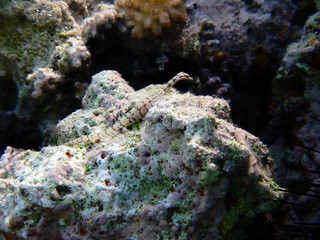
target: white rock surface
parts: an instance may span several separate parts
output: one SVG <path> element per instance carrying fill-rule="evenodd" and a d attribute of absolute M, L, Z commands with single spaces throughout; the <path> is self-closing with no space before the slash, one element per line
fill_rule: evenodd
<path fill-rule="evenodd" d="M 69 147 L 61 144 L 83 134 L 101 130 L 112 123 L 112 110 L 116 112 L 161 90 L 161 85 L 151 86 L 136 92 L 115 71 L 104 71 L 94 76 L 83 100 L 84 108 L 73 113 L 57 125 L 57 140 L 60 145 L 44 147 L 41 151 L 21 150 L 8 147 L 0 162 L 0 232 L 5 236 L 27 239 L 78 239 L 215 239 L 238 236 L 247 224 L 256 214 L 270 210 L 273 206 L 273 199 L 279 197 L 275 190 L 276 184 L 272 181 L 268 167 L 268 149 L 255 136 L 233 125 L 230 119 L 230 110 L 226 101 L 206 96 L 195 96 L 189 93 L 181 94 L 174 89 L 158 101 L 141 122 L 135 124 L 115 137 L 102 139 L 99 143 Z"/>

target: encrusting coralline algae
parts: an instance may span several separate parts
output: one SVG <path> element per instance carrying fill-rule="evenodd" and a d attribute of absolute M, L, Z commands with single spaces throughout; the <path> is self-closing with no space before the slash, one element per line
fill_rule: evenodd
<path fill-rule="evenodd" d="M 258 138 L 231 124 L 229 107 L 225 100 L 204 96 L 195 96 L 189 93 L 181 94 L 172 89 L 158 101 L 157 101 L 142 120 L 116 136 L 107 137 L 96 143 L 80 144 L 73 146 L 60 145 L 43 147 L 41 151 L 21 150 L 8 147 L 0 162 L 0 232 L 11 239 L 42 239 L 46 237 L 53 239 L 229 239 L 239 236 L 254 215 L 268 211 L 273 207 L 274 199 L 280 197 L 276 190 L 277 186 L 270 177 L 268 151 Z M 140 102 L 164 89 L 162 85 L 152 85 L 135 92 L 116 71 L 104 71 L 95 75 L 83 100 L 84 108 L 73 113 L 58 124 L 56 130 L 58 143 L 69 141 L 84 134 L 89 134 L 113 124 L 113 113 L 129 106 L 134 102 Z"/>

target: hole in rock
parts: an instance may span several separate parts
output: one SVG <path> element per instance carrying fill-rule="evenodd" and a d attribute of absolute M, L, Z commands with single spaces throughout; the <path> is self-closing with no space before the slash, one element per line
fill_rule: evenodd
<path fill-rule="evenodd" d="M 43 137 L 39 128 L 36 122 L 32 121 L 18 119 L 14 114 L 9 114 L 0 116 L 1 120 L 0 133 L 0 156 L 8 145 L 17 148 L 28 149 L 32 149 L 39 150 L 40 146 L 41 146 L 43 141 Z"/>
<path fill-rule="evenodd" d="M 62 185 L 60 185 L 56 187 L 58 193 L 60 197 L 64 197 L 66 195 L 71 193 L 72 191 L 72 189 L 68 186 Z"/>
<path fill-rule="evenodd" d="M 10 62 L 6 59 L 3 58 L 5 57 L 0 56 L 0 65 L 1 63 L 0 70 L 0 110 L 7 111 L 14 110 L 18 101 L 18 92 L 17 87 L 14 81 L 13 80 L 13 68 L 14 68 Z"/>

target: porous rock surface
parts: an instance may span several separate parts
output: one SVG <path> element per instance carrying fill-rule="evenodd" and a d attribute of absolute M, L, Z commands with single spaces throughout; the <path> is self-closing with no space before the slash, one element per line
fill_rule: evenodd
<path fill-rule="evenodd" d="M 115 137 L 103 139 L 97 143 L 68 146 L 61 144 L 82 134 L 101 130 L 112 123 L 112 109 L 117 112 L 121 108 L 140 101 L 146 97 L 161 91 L 162 85 L 153 85 L 136 92 L 114 71 L 104 71 L 94 76 L 83 100 L 84 108 L 73 113 L 59 123 L 56 129 L 58 145 L 43 147 L 41 151 L 24 150 L 8 147 L 0 162 L 0 232 L 8 239 L 210 239 L 233 238 L 240 235 L 254 215 L 270 210 L 273 206 L 273 199 L 279 197 L 275 189 L 277 185 L 273 182 L 268 169 L 268 151 L 258 138 L 232 124 L 228 104 L 223 100 L 205 96 L 195 96 L 189 93 L 181 94 L 173 89 L 151 108 L 143 120 L 135 124 Z"/>
<path fill-rule="evenodd" d="M 273 102 L 271 110 L 272 122 L 276 130 L 280 129 L 280 135 L 275 143 L 269 148 L 274 160 L 274 176 L 280 184 L 288 189 L 297 192 L 301 192 L 300 196 L 292 195 L 288 197 L 288 201 L 296 205 L 313 206 L 308 210 L 301 211 L 297 208 L 294 208 L 289 211 L 285 209 L 286 215 L 283 221 L 288 225 L 298 222 L 306 222 L 312 224 L 318 224 L 320 215 L 319 206 L 316 195 L 310 194 L 318 192 L 314 189 L 319 185 L 320 155 L 320 100 L 319 96 L 320 88 L 320 40 L 319 36 L 320 24 L 320 11 L 309 17 L 304 26 L 301 38 L 296 42 L 290 44 L 285 55 L 281 66 L 276 77 L 273 82 Z"/>
<path fill-rule="evenodd" d="M 320 161 L 320 154 L 318 150 L 320 147 L 320 126 L 319 122 L 320 116 L 320 101 L 319 97 L 320 87 L 320 64 L 320 39 L 318 35 L 320 28 L 320 11 L 309 17 L 306 22 L 300 40 L 290 44 L 285 55 L 281 66 L 276 77 L 273 82 L 273 102 L 271 112 L 273 118 L 272 123 L 277 129 L 281 129 L 279 140 L 271 147 L 274 152 L 276 167 L 278 176 L 285 185 L 289 185 L 298 179 L 308 178 L 312 181 L 318 179 L 317 175 L 309 174 L 305 176 L 300 170 L 288 171 L 286 165 L 301 165 L 303 168 L 315 171 L 319 171 Z M 288 139 L 288 143 L 286 147 L 281 138 Z"/>

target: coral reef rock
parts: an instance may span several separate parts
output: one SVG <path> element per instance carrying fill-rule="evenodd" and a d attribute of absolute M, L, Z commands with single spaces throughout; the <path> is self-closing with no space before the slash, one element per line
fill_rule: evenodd
<path fill-rule="evenodd" d="M 300 196 L 291 195 L 287 201 L 297 206 L 302 205 L 307 207 L 302 211 L 296 207 L 286 211 L 287 214 L 283 223 L 290 225 L 297 222 L 307 223 L 311 226 L 319 223 L 319 204 L 315 201 L 317 192 L 313 186 L 319 186 L 320 154 L 320 100 L 319 96 L 320 90 L 320 40 L 319 36 L 320 26 L 320 12 L 317 12 L 306 21 L 302 35 L 299 41 L 290 44 L 285 55 L 281 66 L 276 77 L 273 82 L 273 102 L 270 114 L 272 115 L 272 123 L 280 135 L 276 142 L 270 147 L 270 151 L 274 159 L 274 175 L 281 185 L 293 192 L 298 192 Z M 310 194 L 313 191 L 314 195 Z"/>
<path fill-rule="evenodd" d="M 189 22 L 183 29 L 183 48 L 182 55 L 191 58 L 201 59 L 200 79 L 202 86 L 201 93 L 207 95 L 217 94 L 223 97 L 230 95 L 232 103 L 233 120 L 246 129 L 257 132 L 266 124 L 266 114 L 269 102 L 268 101 L 270 94 L 269 90 L 271 82 L 279 66 L 287 45 L 294 34 L 294 27 L 291 22 L 295 12 L 295 8 L 291 1 L 282 1 L 274 0 L 266 1 L 254 0 L 250 1 L 236 0 L 216 0 L 212 1 L 204 0 L 186 0 L 186 6 Z M 214 86 L 209 79 L 218 75 L 223 83 L 231 84 L 233 90 L 229 91 L 225 86 Z"/>
<path fill-rule="evenodd" d="M 0 126 L 0 153 L 4 150 L 6 143 L 22 147 L 26 146 L 23 140 L 24 131 L 13 119 L 18 119 L 19 122 L 23 121 L 23 125 L 32 128 L 36 124 L 36 128 L 41 130 L 41 134 L 45 135 L 50 124 L 56 124 L 58 119 L 64 117 L 73 110 L 75 105 L 80 103 L 81 98 L 77 99 L 78 95 L 82 93 L 81 89 L 75 87 L 76 83 L 83 83 L 88 77 L 85 70 L 90 58 L 90 54 L 82 38 L 77 21 L 81 22 L 76 10 L 76 1 L 33 0 L 29 1 L 1 1 L 0 16 L 1 25 L 0 36 L 0 118 L 9 120 L 5 126 Z M 33 142 L 42 142 L 42 137 Z M 28 147 L 38 147 L 31 144 L 27 144 Z M 74 101 L 69 101 L 70 97 Z"/>
<path fill-rule="evenodd" d="M 91 239 L 233 239 L 240 235 L 256 214 L 267 212 L 274 207 L 274 199 L 279 197 L 277 186 L 273 181 L 268 167 L 269 161 L 267 148 L 258 138 L 232 124 L 230 117 L 230 110 L 226 101 L 206 96 L 195 96 L 189 93 L 181 94 L 173 89 L 154 105 L 142 120 L 114 137 L 106 138 L 94 144 L 79 144 L 72 147 L 63 144 L 44 147 L 39 151 L 15 149 L 8 146 L 0 162 L 0 232 L 8 239 Z M 74 139 L 80 135 L 98 131 L 113 123 L 114 113 L 163 90 L 163 85 L 152 85 L 135 92 L 116 71 L 104 71 L 94 76 L 83 100 L 84 108 L 73 113 L 56 126 L 57 140 L 60 143 Z"/>
<path fill-rule="evenodd" d="M 288 153 L 280 149 L 285 147 L 280 144 L 273 146 L 279 150 L 280 155 L 277 154 L 278 164 L 301 164 L 304 168 L 315 171 L 319 171 L 320 157 L 320 153 L 316 150 L 320 149 L 320 101 L 319 97 L 320 87 L 320 54 L 320 40 L 318 34 L 320 27 L 319 21 L 320 15 L 320 11 L 309 17 L 306 22 L 302 36 L 300 40 L 289 45 L 281 66 L 276 77 L 273 82 L 273 104 L 272 108 L 273 124 L 277 127 L 282 129 L 282 133 L 284 138 L 290 139 L 290 143 L 291 149 L 287 149 Z M 291 182 L 291 177 L 297 178 L 298 174 L 296 173 L 291 176 L 285 174 L 287 168 L 283 168 L 282 178 L 287 184 Z M 308 178 L 312 176 L 312 181 L 319 177 L 317 176 L 307 175 Z"/>

